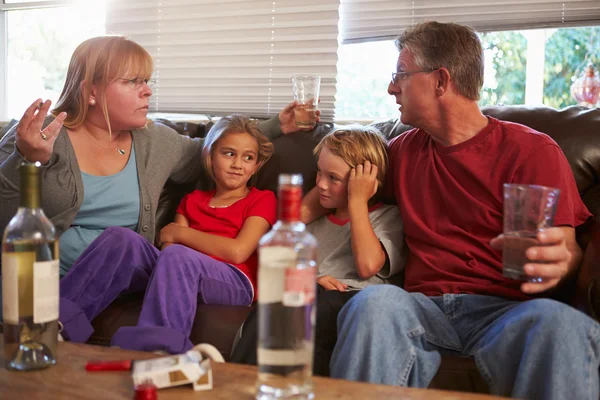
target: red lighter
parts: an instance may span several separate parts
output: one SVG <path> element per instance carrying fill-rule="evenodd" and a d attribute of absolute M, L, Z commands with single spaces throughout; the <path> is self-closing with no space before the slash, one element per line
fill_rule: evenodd
<path fill-rule="evenodd" d="M 88 361 L 84 369 L 89 372 L 108 371 L 130 371 L 133 364 L 133 360 L 111 360 L 107 361 Z"/>

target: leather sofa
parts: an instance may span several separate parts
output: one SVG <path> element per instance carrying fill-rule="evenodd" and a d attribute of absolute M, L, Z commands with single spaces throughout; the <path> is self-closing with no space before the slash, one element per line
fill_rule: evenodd
<path fill-rule="evenodd" d="M 559 111 L 545 107 L 502 106 L 484 108 L 483 113 L 500 119 L 522 123 L 551 136 L 560 146 L 566 155 L 576 179 L 578 189 L 588 209 L 598 218 L 600 211 L 600 110 L 571 107 Z M 316 174 L 316 163 L 312 153 L 313 148 L 323 136 L 333 128 L 332 124 L 321 123 L 312 131 L 292 134 L 275 139 L 275 154 L 259 174 L 256 184 L 258 188 L 276 191 L 278 173 L 302 173 L 304 177 L 304 191 L 309 190 L 314 185 Z M 578 239 L 585 252 L 584 261 L 580 268 L 577 278 L 551 296 L 568 303 L 597 319 L 600 314 L 600 226 L 593 222 L 578 230 Z M 245 307 L 199 305 L 197 311 L 191 338 L 194 343 L 206 342 L 215 345 L 227 360 L 230 356 L 235 336 L 250 309 Z M 487 392 L 487 387 L 470 358 L 444 357 L 439 371 L 430 387 L 451 390 L 478 392 Z M 106 345 L 118 327 L 136 324 L 141 306 L 142 294 L 121 297 L 93 321 L 95 331 L 89 342 Z M 158 213 L 158 225 L 162 226 L 171 221 L 179 199 L 194 187 L 167 184 L 163 192 Z M 174 123 L 163 121 L 184 134 L 194 137 L 205 135 L 211 124 Z M 396 119 L 373 123 L 389 138 L 395 137 L 409 128 Z"/>

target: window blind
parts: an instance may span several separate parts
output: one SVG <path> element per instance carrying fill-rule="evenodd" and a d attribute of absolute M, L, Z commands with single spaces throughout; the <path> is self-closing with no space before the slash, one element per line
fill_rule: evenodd
<path fill-rule="evenodd" d="M 212 115 L 225 115 L 235 112 L 258 117 L 272 116 L 293 100 L 291 77 L 296 74 L 316 74 L 321 76 L 321 120 L 333 121 L 337 67 L 339 0 L 145 0 L 113 0 L 107 6 L 107 33 L 126 35 L 146 48 L 152 56 L 155 64 L 154 77 L 157 81 L 151 101 L 151 111 L 197 113 Z"/>
<path fill-rule="evenodd" d="M 343 43 L 393 39 L 405 29 L 420 22 L 432 20 L 443 22 L 454 22 L 470 26 L 481 32 L 491 31 L 590 25 L 600 25 L 600 0 L 526 0 L 456 0 L 452 2 L 445 0 L 341 0 L 340 12 L 341 24 L 341 38 Z"/>

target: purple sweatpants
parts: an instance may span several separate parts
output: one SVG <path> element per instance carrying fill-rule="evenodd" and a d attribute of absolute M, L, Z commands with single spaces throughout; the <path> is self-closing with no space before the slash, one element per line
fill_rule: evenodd
<path fill-rule="evenodd" d="M 242 272 L 226 263 L 215 260 L 211 257 L 181 245 L 171 245 L 161 252 L 137 233 L 125 228 L 112 227 L 107 229 L 85 250 L 60 283 L 60 320 L 64 327 L 62 336 L 74 342 L 86 342 L 93 332 L 90 321 L 111 304 L 121 293 L 145 292 L 142 310 L 136 327 L 121 327 L 113 336 L 111 343 L 122 348 L 150 351 L 160 350 L 175 354 L 184 352 L 193 347 L 189 339 L 198 301 L 207 304 L 238 305 L 251 305 L 253 290 L 248 278 Z"/>

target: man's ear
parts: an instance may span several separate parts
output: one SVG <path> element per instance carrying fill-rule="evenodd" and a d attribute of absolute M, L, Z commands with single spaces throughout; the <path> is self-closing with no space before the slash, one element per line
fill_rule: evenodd
<path fill-rule="evenodd" d="M 436 74 L 437 78 L 436 87 L 436 94 L 440 96 L 447 92 L 449 90 L 451 81 L 451 76 L 448 70 L 442 67 L 438 70 Z"/>

